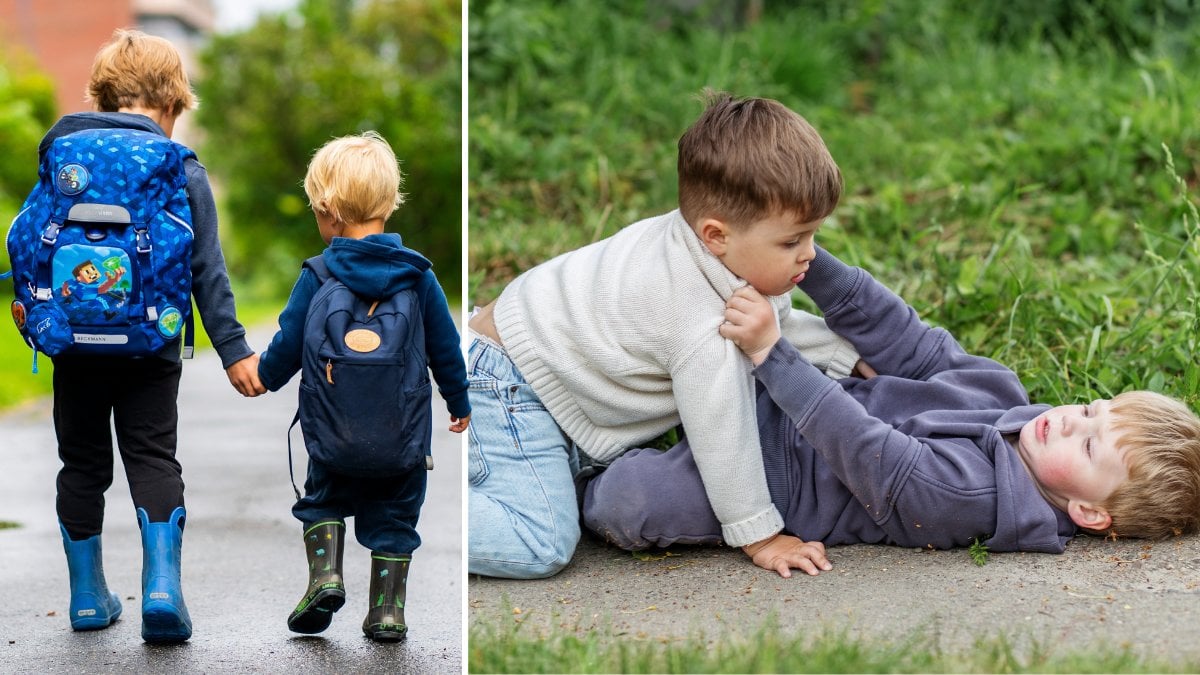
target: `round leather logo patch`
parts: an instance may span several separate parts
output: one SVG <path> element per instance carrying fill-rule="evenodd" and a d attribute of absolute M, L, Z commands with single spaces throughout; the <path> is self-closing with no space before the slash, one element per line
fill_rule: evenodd
<path fill-rule="evenodd" d="M 14 300 L 11 304 L 11 313 L 15 324 L 18 330 L 24 330 L 27 318 L 27 315 L 25 307 L 20 301 Z"/>
<path fill-rule="evenodd" d="M 86 168 L 79 164 L 72 163 L 64 166 L 58 171 L 56 178 L 56 185 L 59 191 L 66 195 L 71 196 L 76 195 L 84 191 L 88 186 L 90 182 L 90 176 Z"/>
<path fill-rule="evenodd" d="M 379 335 L 372 331 L 365 329 L 355 329 L 346 334 L 344 340 L 347 347 L 354 351 L 361 353 L 367 353 L 375 350 L 381 345 L 381 339 Z"/>

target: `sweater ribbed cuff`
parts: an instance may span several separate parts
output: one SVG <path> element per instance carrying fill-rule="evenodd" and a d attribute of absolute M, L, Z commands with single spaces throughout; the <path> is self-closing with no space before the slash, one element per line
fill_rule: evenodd
<path fill-rule="evenodd" d="M 828 377 L 836 380 L 850 376 L 858 362 L 859 356 L 858 352 L 851 346 L 843 347 L 839 345 L 829 359 L 825 369 L 825 373 Z"/>
<path fill-rule="evenodd" d="M 232 335 L 224 341 L 219 343 L 213 343 L 214 349 L 218 354 L 221 360 L 223 368 L 227 369 L 234 364 L 254 354 L 254 350 L 250 347 L 245 338 L 245 332 L 242 328 L 240 331 L 234 331 Z"/>
<path fill-rule="evenodd" d="M 775 535 L 783 529 L 783 519 L 773 504 L 769 509 L 749 518 L 736 523 L 722 524 L 722 536 L 727 545 L 733 547 L 740 547 L 763 540 Z"/>

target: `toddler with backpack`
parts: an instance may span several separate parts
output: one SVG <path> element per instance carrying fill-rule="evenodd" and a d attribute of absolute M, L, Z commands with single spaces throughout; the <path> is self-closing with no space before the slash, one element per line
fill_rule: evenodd
<path fill-rule="evenodd" d="M 142 636 L 149 643 L 179 643 L 191 637 L 192 625 L 181 591 L 181 545 L 186 516 L 181 465 L 176 458 L 178 391 L 182 357 L 190 357 L 193 299 L 232 385 L 246 397 L 265 393 L 257 374 L 257 361 L 238 319 L 218 236 L 216 209 L 205 169 L 190 149 L 169 139 L 179 114 L 197 104 L 178 52 L 168 41 L 136 31 L 118 30 L 96 56 L 87 92 L 96 111 L 65 115 L 40 143 L 39 181 L 11 225 L 6 242 L 13 268 L 14 294 L 11 313 L 33 354 L 33 370 L 37 372 L 37 351 L 53 358 L 53 417 L 62 467 L 57 477 L 57 512 L 67 560 L 71 594 L 69 618 L 73 630 L 105 629 L 122 615 L 121 601 L 107 587 L 100 554 L 105 492 L 113 480 L 112 421 L 130 488 L 143 545 Z"/>
<path fill-rule="evenodd" d="M 393 642 L 406 637 L 405 602 L 409 563 L 421 540 L 415 528 L 425 495 L 431 443 L 431 385 L 428 374 L 431 370 L 450 414 L 450 431 L 462 433 L 470 418 L 465 365 L 456 328 L 445 296 L 427 258 L 404 246 L 398 234 L 384 232 L 385 222 L 402 202 L 400 166 L 389 144 L 375 132 L 334 139 L 316 151 L 303 184 L 321 236 L 328 245 L 321 255 L 306 260 L 279 320 L 279 329 L 259 362 L 258 373 L 266 389 L 276 392 L 300 371 L 298 418 L 309 457 L 304 496 L 298 495 L 292 513 L 301 522 L 309 570 L 308 590 L 286 621 L 291 631 L 310 635 L 323 632 L 346 600 L 342 569 L 346 517 L 354 516 L 356 540 L 372 552 L 368 610 L 362 632 L 374 641 Z"/>

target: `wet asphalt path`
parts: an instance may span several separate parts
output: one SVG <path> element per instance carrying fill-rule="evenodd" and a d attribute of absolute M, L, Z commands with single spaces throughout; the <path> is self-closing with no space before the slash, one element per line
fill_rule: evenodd
<path fill-rule="evenodd" d="M 347 603 L 321 636 L 302 636 L 288 632 L 285 619 L 306 588 L 306 564 L 299 523 L 289 513 L 294 497 L 288 476 L 285 433 L 295 411 L 297 378 L 281 392 L 245 400 L 230 387 L 216 355 L 207 351 L 185 365 L 181 386 L 179 457 L 184 470 L 188 516 L 183 549 L 183 589 L 193 622 L 193 639 L 181 646 L 148 646 L 140 640 L 140 538 L 122 468 L 108 492 L 104 538 L 104 563 L 110 588 L 122 598 L 124 610 L 119 622 L 102 631 L 75 633 L 69 629 L 67 570 L 54 508 L 57 459 L 48 399 L 0 416 L 0 521 L 17 522 L 20 527 L 0 530 L 0 566 L 8 589 L 0 606 L 0 673 L 110 672 L 265 673 L 459 673 L 462 667 L 461 436 L 447 431 L 444 403 L 434 394 L 434 464 L 419 527 L 423 543 L 414 556 L 408 590 L 409 638 L 395 645 L 377 644 L 362 636 L 361 623 L 367 608 L 369 553 L 352 539 L 353 520 L 349 520 L 345 558 Z M 294 440 L 297 479 L 302 485 L 305 456 L 297 427 Z M 252 346 L 262 350 L 271 335 L 253 335 Z"/>

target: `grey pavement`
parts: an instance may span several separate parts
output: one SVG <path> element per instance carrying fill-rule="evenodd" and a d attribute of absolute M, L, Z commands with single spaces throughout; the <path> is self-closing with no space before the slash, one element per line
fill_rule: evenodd
<path fill-rule="evenodd" d="M 193 622 L 193 639 L 181 646 L 148 646 L 140 638 L 141 541 L 119 458 L 116 481 L 108 491 L 103 548 L 109 588 L 120 596 L 125 610 L 117 623 L 102 631 L 76 633 L 69 630 L 67 570 L 55 513 L 55 476 L 59 466 L 47 399 L 0 416 L 0 520 L 17 522 L 21 527 L 0 530 L 0 564 L 8 590 L 0 607 L 0 673 L 100 672 L 275 673 L 458 673 L 462 670 L 463 572 L 461 552 L 461 436 L 448 432 L 444 403 L 434 394 L 434 466 L 418 529 L 424 542 L 413 556 L 407 599 L 408 639 L 396 644 L 375 644 L 360 631 L 368 604 L 369 552 L 353 541 L 353 518 L 348 523 L 345 569 L 348 600 L 327 631 L 315 637 L 289 633 L 285 619 L 305 590 L 307 570 L 299 523 L 289 513 L 294 497 L 288 476 L 286 431 L 296 409 L 296 379 L 281 392 L 245 400 L 231 388 L 215 355 L 209 351 L 186 363 L 181 385 L 179 458 L 183 466 L 188 514 L 183 547 L 183 589 Z M 293 441 L 298 482 L 302 483 L 306 458 L 297 427 Z M 270 332 L 251 339 L 254 348 L 265 348 Z"/>
<path fill-rule="evenodd" d="M 1028 655 L 1035 644 L 1050 653 L 1081 652 L 1091 647 L 1121 650 L 1197 667 L 1200 655 L 1200 537 L 1183 537 L 1157 542 L 1077 537 L 1063 554 L 993 554 L 984 566 L 975 566 L 966 550 L 930 551 L 866 545 L 830 548 L 833 570 L 812 578 L 798 573 L 788 580 L 753 566 L 742 552 L 727 548 L 674 547 L 643 560 L 585 535 L 572 564 L 563 572 L 546 580 L 518 581 L 468 576 L 468 623 L 504 627 L 521 622 L 520 634 L 527 637 L 551 632 L 592 632 L 622 640 L 667 641 L 699 636 L 710 644 L 736 636 L 749 637 L 771 616 L 791 635 L 815 635 L 828 631 L 877 644 L 900 644 L 915 636 L 950 654 L 975 648 L 976 640 L 1004 637 L 1019 655 Z"/>

